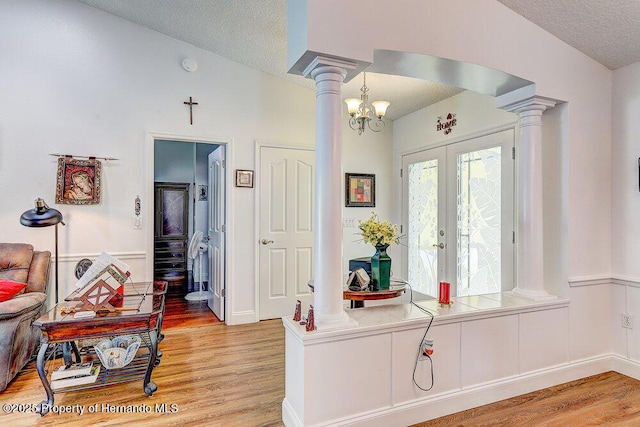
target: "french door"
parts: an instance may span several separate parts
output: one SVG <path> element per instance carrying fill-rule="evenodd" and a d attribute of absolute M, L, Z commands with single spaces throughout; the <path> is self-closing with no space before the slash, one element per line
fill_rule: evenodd
<path fill-rule="evenodd" d="M 439 281 L 450 281 L 452 294 L 457 296 L 487 294 L 512 289 L 514 281 L 514 164 L 512 153 L 515 130 L 511 129 L 468 140 L 403 156 L 403 223 L 407 241 L 403 258 L 403 271 L 414 290 L 437 298 Z"/>

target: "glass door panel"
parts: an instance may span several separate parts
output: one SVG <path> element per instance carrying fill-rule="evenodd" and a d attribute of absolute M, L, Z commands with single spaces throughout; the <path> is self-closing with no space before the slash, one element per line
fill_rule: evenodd
<path fill-rule="evenodd" d="M 502 196 L 501 185 L 501 146 L 459 154 L 457 158 L 457 271 L 457 296 L 474 295 L 501 292 L 501 226 L 502 222 L 501 211 Z"/>
<path fill-rule="evenodd" d="M 442 166 L 445 160 L 445 148 L 440 148 L 403 157 L 403 169 L 406 173 L 405 200 L 407 201 L 405 209 L 407 244 L 406 248 L 407 272 L 407 278 L 414 290 L 426 295 L 437 296 L 439 279 L 444 273 L 446 258 L 444 254 L 445 250 L 444 239 L 444 210 L 441 204 L 444 197 L 446 180 Z"/>
<path fill-rule="evenodd" d="M 436 290 L 436 285 L 438 281 L 438 184 L 438 159 L 411 164 L 408 169 L 409 189 L 408 247 L 409 265 L 409 271 L 408 280 L 416 289 L 423 293 L 433 295 Z"/>

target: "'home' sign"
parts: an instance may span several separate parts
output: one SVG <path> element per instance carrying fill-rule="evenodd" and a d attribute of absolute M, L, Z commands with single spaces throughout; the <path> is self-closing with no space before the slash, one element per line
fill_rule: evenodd
<path fill-rule="evenodd" d="M 446 116 L 446 120 L 443 121 L 442 117 L 437 117 L 437 123 L 436 127 L 437 131 L 443 131 L 444 135 L 448 135 L 451 131 L 453 127 L 457 124 L 456 114 L 450 113 Z"/>

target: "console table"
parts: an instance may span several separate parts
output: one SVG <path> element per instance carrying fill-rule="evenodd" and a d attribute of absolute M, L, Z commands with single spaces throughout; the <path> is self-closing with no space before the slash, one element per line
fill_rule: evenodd
<path fill-rule="evenodd" d="M 122 306 L 114 312 L 100 312 L 93 318 L 75 318 L 74 313 L 62 313 L 62 308 L 82 303 L 66 301 L 58 304 L 33 323 L 42 331 L 41 346 L 37 358 L 37 371 L 47 394 L 47 399 L 42 401 L 37 407 L 37 412 L 45 416 L 54 405 L 54 394 L 127 382 L 141 380 L 145 394 L 150 397 L 158 388 L 150 378 L 158 357 L 158 340 L 163 316 L 166 282 L 126 283 Z M 142 341 L 139 350 L 130 364 L 122 368 L 108 370 L 102 365 L 97 379 L 94 383 L 72 386 L 53 390 L 49 380 L 51 372 L 62 362 L 55 362 L 55 348 L 60 345 L 71 346 L 77 362 L 84 356 L 84 361 L 91 361 L 95 364 L 101 365 L 92 348 L 87 354 L 81 357 L 75 342 L 79 340 L 112 338 L 119 335 L 139 335 Z M 71 364 L 71 354 L 64 352 L 64 364 Z"/>
<path fill-rule="evenodd" d="M 405 284 L 398 282 L 389 289 L 374 291 L 367 290 L 359 291 L 351 291 L 347 287 L 343 289 L 343 300 L 350 300 L 350 307 L 351 309 L 364 307 L 364 301 L 379 300 L 394 298 L 400 296 L 402 292 L 404 292 L 406 288 Z M 307 284 L 314 293 L 314 280 L 310 279 Z"/>
<path fill-rule="evenodd" d="M 399 286 L 394 286 L 389 289 L 374 291 L 352 291 L 348 289 L 343 290 L 343 300 L 351 300 L 351 308 L 360 308 L 364 307 L 364 301 L 379 300 L 394 298 L 400 296 L 405 289 L 404 285 Z"/>

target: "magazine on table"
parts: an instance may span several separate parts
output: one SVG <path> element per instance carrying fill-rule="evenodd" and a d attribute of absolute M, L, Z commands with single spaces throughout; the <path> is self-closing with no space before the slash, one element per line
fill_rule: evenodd
<path fill-rule="evenodd" d="M 129 274 L 130 266 L 109 254 L 103 252 L 92 264 L 82 276 L 75 285 L 79 289 L 83 288 L 88 285 L 108 267 L 111 265 L 115 266 L 116 268 L 126 276 L 120 283 L 124 283 Z"/>
<path fill-rule="evenodd" d="M 90 289 L 93 284 L 101 280 L 105 282 L 110 287 L 116 290 L 126 282 L 130 274 L 128 265 L 114 257 L 108 254 L 103 252 L 82 276 L 76 284 L 76 289 L 64 300 L 69 301 L 79 300 L 80 296 Z"/>
<path fill-rule="evenodd" d="M 51 376 L 51 380 L 57 380 L 77 376 L 90 375 L 93 364 L 92 362 L 87 362 L 85 363 L 76 363 L 69 365 L 64 365 L 60 366 L 53 371 Z"/>
<path fill-rule="evenodd" d="M 61 379 L 51 381 L 51 386 L 54 390 L 62 388 L 74 386 L 94 383 L 96 381 L 101 369 L 101 365 L 97 364 L 92 366 L 89 374 L 85 375 L 79 375 Z"/>

